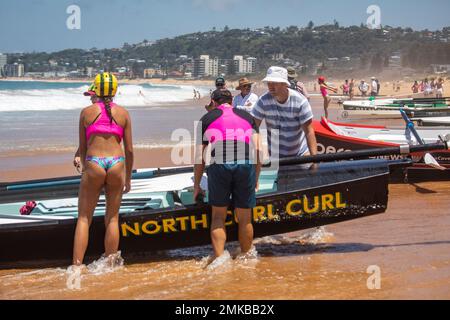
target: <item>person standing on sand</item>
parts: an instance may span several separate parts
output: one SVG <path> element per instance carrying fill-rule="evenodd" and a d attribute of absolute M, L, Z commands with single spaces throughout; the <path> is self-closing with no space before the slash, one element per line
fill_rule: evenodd
<path fill-rule="evenodd" d="M 432 88 L 430 83 L 428 79 L 426 77 L 424 85 L 424 96 L 428 96 L 432 94 Z"/>
<path fill-rule="evenodd" d="M 290 83 L 290 89 L 298 91 L 300 93 L 308 99 L 309 102 L 310 98 L 307 90 L 304 84 L 296 79 L 298 76 L 294 68 L 293 67 L 289 67 L 287 68 L 288 74 L 288 80 Z"/>
<path fill-rule="evenodd" d="M 241 92 L 240 94 L 234 97 L 233 102 L 233 107 L 236 108 L 244 110 L 250 113 L 254 105 L 257 101 L 258 100 L 258 96 L 254 93 L 251 92 L 251 90 L 253 82 L 251 82 L 246 78 L 242 78 L 239 80 L 239 84 L 236 90 L 240 90 Z"/>
<path fill-rule="evenodd" d="M 104 256 L 111 267 L 122 260 L 118 251 L 120 237 L 119 230 L 119 210 L 123 193 L 129 192 L 131 188 L 131 177 L 133 162 L 133 151 L 131 131 L 131 120 L 129 114 L 124 108 L 114 104 L 112 100 L 116 93 L 118 84 L 116 78 L 113 74 L 105 72 L 97 75 L 94 81 L 96 94 L 98 101 L 94 104 L 83 109 L 80 115 L 79 128 L 79 145 L 83 171 L 79 191 L 78 210 L 78 218 L 74 237 L 73 258 L 73 266 L 78 267 L 82 265 L 89 238 L 89 229 L 101 191 L 104 189 L 106 198 Z M 124 144 L 124 151 L 121 145 L 122 139 Z"/>
<path fill-rule="evenodd" d="M 330 86 L 326 84 L 325 79 L 326 78 L 322 76 L 318 78 L 318 85 L 319 83 L 321 93 L 324 100 L 324 102 L 323 107 L 324 105 L 325 118 L 328 118 L 328 108 L 331 101 L 331 99 L 328 93 L 328 90 L 330 90 L 334 92 L 335 93 L 337 93 L 338 89 Z"/>
<path fill-rule="evenodd" d="M 423 80 L 422 80 L 419 86 L 419 92 L 422 93 L 423 93 L 425 89 L 424 82 Z"/>
<path fill-rule="evenodd" d="M 349 94 L 349 83 L 347 78 L 344 83 L 341 87 L 344 96 L 348 96 Z"/>
<path fill-rule="evenodd" d="M 443 86 L 444 81 L 443 78 L 439 78 L 437 82 L 436 83 L 436 98 L 443 98 L 444 89 Z"/>
<path fill-rule="evenodd" d="M 95 90 L 95 86 L 93 83 L 88 89 L 87 91 L 82 94 L 85 96 L 89 96 L 92 104 L 94 104 L 98 101 L 98 97 L 96 95 Z M 81 163 L 80 152 L 80 148 L 78 148 L 74 156 L 73 163 L 74 166 L 81 175 Z"/>
<path fill-rule="evenodd" d="M 371 79 L 371 93 L 370 95 L 374 97 L 377 96 L 378 89 L 378 85 L 376 81 L 376 79 L 377 78 L 373 77 Z"/>
<path fill-rule="evenodd" d="M 349 99 L 352 100 L 353 100 L 354 94 L 354 85 L 355 87 L 354 79 L 351 79 L 350 83 L 349 84 Z"/>
<path fill-rule="evenodd" d="M 360 87 L 358 87 L 362 97 L 366 97 L 367 95 L 367 94 L 369 87 L 365 81 L 366 80 L 361 80 L 361 82 L 359 86 Z"/>
<path fill-rule="evenodd" d="M 273 66 L 268 69 L 266 77 L 261 81 L 267 84 L 269 91 L 259 98 L 251 113 L 258 127 L 259 127 L 264 119 L 268 132 L 268 138 L 269 152 L 272 158 L 281 158 L 317 154 L 317 143 L 312 122 L 313 117 L 311 105 L 305 97 L 296 91 L 289 89 L 290 85 L 285 68 Z"/>
<path fill-rule="evenodd" d="M 415 94 L 419 93 L 419 85 L 417 81 L 416 80 L 411 88 L 414 95 Z"/>
<path fill-rule="evenodd" d="M 213 108 L 200 119 L 198 130 L 202 132 L 197 135 L 198 139 L 196 143 L 196 159 L 194 167 L 194 200 L 197 201 L 199 196 L 203 193 L 200 184 L 205 166 L 205 149 L 211 143 L 211 163 L 207 170 L 208 180 L 208 193 L 209 203 L 212 207 L 211 227 L 210 234 L 215 258 L 222 256 L 225 250 L 226 236 L 226 230 L 225 223 L 229 206 L 234 207 L 239 227 L 238 231 L 241 254 L 245 254 L 252 250 L 253 235 L 252 216 L 252 210 L 256 204 L 256 198 L 255 194 L 258 184 L 258 179 L 261 168 L 261 163 L 259 159 L 259 130 L 254 120 L 250 114 L 243 110 L 235 108 L 231 105 L 233 96 L 230 91 L 225 89 L 219 89 L 212 92 Z"/>
<path fill-rule="evenodd" d="M 215 84 L 216 90 L 219 89 L 227 89 L 226 83 L 224 78 L 222 77 L 218 77 L 217 79 L 216 77 Z"/>
<path fill-rule="evenodd" d="M 216 77 L 215 84 L 216 90 L 225 89 L 227 89 L 226 83 L 224 78 L 221 76 L 217 78 Z M 214 104 L 214 103 L 211 97 L 210 103 L 207 105 L 205 105 L 205 109 L 208 111 L 209 111 L 213 108 Z M 212 98 L 212 91 L 210 91 L 210 95 Z"/>

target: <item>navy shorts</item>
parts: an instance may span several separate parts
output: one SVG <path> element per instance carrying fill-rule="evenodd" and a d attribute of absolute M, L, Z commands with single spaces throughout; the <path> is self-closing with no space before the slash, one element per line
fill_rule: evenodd
<path fill-rule="evenodd" d="M 256 172 L 255 165 L 251 164 L 212 164 L 207 168 L 208 182 L 208 197 L 210 205 L 218 207 L 224 207 L 232 205 L 235 208 L 240 208 L 244 209 L 253 208 L 256 206 L 256 198 L 255 194 L 256 180 Z"/>

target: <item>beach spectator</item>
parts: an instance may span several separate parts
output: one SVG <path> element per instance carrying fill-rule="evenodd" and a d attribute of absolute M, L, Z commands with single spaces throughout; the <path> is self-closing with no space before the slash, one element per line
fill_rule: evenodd
<path fill-rule="evenodd" d="M 368 84 L 364 81 L 366 80 L 361 80 L 361 82 L 358 88 L 361 94 L 361 96 L 366 97 L 367 95 L 368 89 L 369 91 L 369 87 Z"/>
<path fill-rule="evenodd" d="M 396 91 L 399 92 L 401 91 L 401 85 L 400 81 L 397 81 L 397 86 Z"/>
<path fill-rule="evenodd" d="M 248 253 L 252 248 L 253 237 L 252 210 L 256 204 L 256 192 L 261 165 L 258 152 L 259 140 L 259 130 L 252 116 L 244 110 L 233 108 L 231 91 L 225 89 L 219 89 L 212 92 L 213 108 L 200 119 L 201 134 L 196 143 L 196 159 L 194 167 L 194 198 L 196 202 L 203 193 L 201 186 L 206 157 L 205 152 L 206 147 L 211 143 L 211 163 L 207 169 L 208 183 L 208 199 L 212 209 L 210 235 L 215 258 L 221 257 L 225 253 L 226 233 L 225 223 L 227 216 L 229 206 L 234 207 L 238 223 L 238 237 L 242 254 Z"/>
<path fill-rule="evenodd" d="M 436 85 L 435 78 L 431 78 L 430 87 L 431 85 L 431 94 L 434 94 L 436 89 Z"/>
<path fill-rule="evenodd" d="M 122 260 L 118 251 L 120 235 L 119 230 L 119 210 L 123 193 L 129 192 L 131 188 L 131 177 L 133 162 L 133 150 L 131 132 L 131 120 L 126 110 L 112 102 L 117 90 L 118 83 L 116 77 L 110 73 L 101 73 L 96 76 L 94 82 L 96 95 L 99 100 L 94 104 L 85 108 L 81 111 L 79 124 L 79 145 L 83 171 L 79 191 L 78 210 L 78 218 L 74 237 L 73 256 L 73 265 L 77 267 L 82 265 L 89 238 L 89 229 L 101 191 L 105 189 L 106 209 L 104 218 L 105 224 L 105 237 L 104 241 L 106 262 L 113 266 Z M 121 145 L 123 139 L 123 149 Z"/>
<path fill-rule="evenodd" d="M 218 77 L 217 79 L 216 77 L 215 84 L 216 90 L 219 89 L 227 89 L 226 82 L 224 78 L 222 77 Z"/>
<path fill-rule="evenodd" d="M 330 86 L 326 84 L 325 79 L 326 78 L 322 76 L 318 78 L 318 83 L 320 87 L 320 89 L 324 102 L 323 107 L 324 105 L 325 118 L 328 118 L 328 108 L 331 101 L 331 99 L 328 93 L 328 90 L 330 90 L 334 92 L 335 93 L 337 93 L 338 89 Z"/>
<path fill-rule="evenodd" d="M 269 132 L 268 136 L 269 152 L 272 158 L 298 156 L 310 154 L 313 155 L 317 154 L 317 144 L 314 129 L 312 123 L 313 116 L 311 106 L 307 99 L 298 92 L 289 89 L 290 85 L 287 74 L 287 69 L 273 66 L 269 68 L 266 76 L 262 81 L 267 84 L 269 91 L 260 98 L 252 110 L 252 115 L 255 119 L 257 125 L 260 126 L 262 121 L 265 120 L 267 129 Z"/>
<path fill-rule="evenodd" d="M 233 102 L 233 107 L 244 110 L 250 113 L 254 105 L 257 101 L 258 100 L 258 96 L 254 93 L 251 92 L 251 90 L 253 82 L 251 82 L 246 78 L 242 78 L 239 80 L 239 84 L 236 90 L 240 90 L 241 92 L 240 94 L 234 97 Z"/>
<path fill-rule="evenodd" d="M 373 77 L 371 79 L 371 93 L 370 95 L 374 97 L 375 96 L 377 95 L 378 89 L 378 83 L 377 85 L 376 79 L 377 78 Z"/>
<path fill-rule="evenodd" d="M 436 83 L 436 98 L 443 98 L 443 94 L 444 90 L 443 85 L 444 82 L 443 78 L 439 78 L 437 82 Z"/>
<path fill-rule="evenodd" d="M 216 77 L 215 84 L 216 90 L 225 89 L 227 89 L 226 83 L 224 78 L 222 77 L 218 77 L 217 79 Z M 208 111 L 209 111 L 213 108 L 214 104 L 214 102 L 212 98 L 211 98 L 210 103 L 204 107 Z M 210 95 L 212 97 L 212 91 L 209 92 L 211 92 Z"/>
<path fill-rule="evenodd" d="M 354 96 L 354 88 L 355 86 L 354 79 L 351 79 L 350 83 L 349 84 L 349 99 L 352 100 Z"/>
<path fill-rule="evenodd" d="M 288 80 L 290 83 L 290 89 L 296 90 L 297 91 L 303 95 L 309 100 L 310 100 L 310 98 L 307 90 L 304 84 L 296 79 L 298 76 L 294 68 L 293 67 L 289 67 L 287 68 L 288 74 Z"/>
<path fill-rule="evenodd" d="M 348 79 L 346 80 L 345 81 L 343 85 L 341 85 L 341 88 L 344 96 L 348 96 L 349 94 L 349 83 Z"/>
<path fill-rule="evenodd" d="M 415 81 L 412 87 L 411 88 L 413 93 L 415 94 L 419 93 L 419 86 L 418 81 Z"/>
<path fill-rule="evenodd" d="M 377 79 L 375 79 L 375 80 L 377 84 L 377 95 L 378 97 L 380 92 L 381 86 L 380 81 Z"/>
<path fill-rule="evenodd" d="M 433 91 L 432 88 L 431 84 L 427 78 L 425 79 L 424 88 L 424 96 L 428 96 L 432 94 Z"/>
<path fill-rule="evenodd" d="M 98 97 L 96 95 L 95 90 L 95 86 L 93 83 L 88 89 L 87 91 L 82 94 L 85 96 L 89 96 L 90 98 L 91 103 L 94 104 L 98 101 Z M 74 156 L 73 164 L 77 171 L 81 174 L 81 163 L 80 152 L 80 148 L 78 148 Z"/>
<path fill-rule="evenodd" d="M 424 92 L 425 88 L 424 81 L 422 80 L 419 86 L 419 92 L 422 93 Z"/>

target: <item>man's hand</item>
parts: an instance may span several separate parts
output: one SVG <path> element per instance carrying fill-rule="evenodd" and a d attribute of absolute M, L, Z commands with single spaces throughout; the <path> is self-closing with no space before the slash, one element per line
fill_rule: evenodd
<path fill-rule="evenodd" d="M 194 202 L 196 202 L 200 200 L 199 197 L 201 198 L 205 196 L 205 192 L 203 191 L 199 185 L 198 186 L 194 186 L 194 190 L 193 197 Z"/>

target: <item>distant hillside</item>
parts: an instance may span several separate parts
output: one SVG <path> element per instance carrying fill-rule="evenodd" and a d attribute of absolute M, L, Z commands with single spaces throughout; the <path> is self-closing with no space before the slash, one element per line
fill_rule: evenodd
<path fill-rule="evenodd" d="M 246 29 L 230 29 L 226 27 L 222 32 L 215 30 L 184 35 L 169 39 L 162 39 L 152 43 L 146 40 L 138 44 L 124 44 L 123 48 L 98 50 L 94 48 L 90 50 L 71 49 L 53 53 L 33 53 L 9 55 L 9 63 L 18 62 L 24 63 L 26 72 L 56 70 L 62 69 L 66 71 L 89 67 L 110 70 L 126 66 L 131 67 L 138 75 L 145 68 L 157 65 L 162 66 L 168 70 L 180 70 L 180 55 L 187 56 L 191 61 L 203 53 L 223 59 L 231 59 L 235 54 L 252 56 L 258 58 L 258 65 L 261 71 L 273 63 L 278 56 L 277 64 L 290 63 L 299 66 L 309 66 L 335 59 L 350 58 L 354 65 L 356 60 L 359 68 L 367 68 L 378 72 L 389 65 L 389 58 L 396 53 L 401 55 L 401 66 L 417 69 L 427 68 L 431 64 L 450 64 L 450 26 L 438 32 L 422 31 L 414 31 L 409 28 L 405 29 L 386 26 L 378 30 L 371 30 L 363 26 L 340 27 L 338 23 L 314 27 L 311 22 L 307 28 L 292 26 L 284 29 L 268 27 L 254 30 Z"/>

